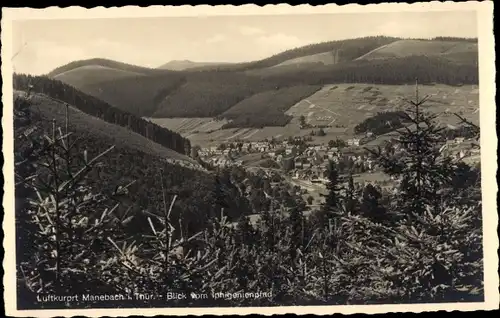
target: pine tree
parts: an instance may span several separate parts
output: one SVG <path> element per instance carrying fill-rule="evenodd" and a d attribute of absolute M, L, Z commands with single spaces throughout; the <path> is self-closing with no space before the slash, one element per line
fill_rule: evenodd
<path fill-rule="evenodd" d="M 441 201 L 440 190 L 450 182 L 452 170 L 453 171 L 450 158 L 442 156 L 440 146 L 442 127 L 438 127 L 436 120 L 437 115 L 427 113 L 421 109 L 428 97 L 419 100 L 417 83 L 415 101 L 406 101 L 412 106 L 401 114 L 404 120 L 411 123 L 411 126 L 398 131 L 400 135 L 397 141 L 401 146 L 401 154 L 382 153 L 381 149 L 377 151 L 369 150 L 380 163 L 386 173 L 400 179 L 399 194 L 397 203 L 410 218 L 414 215 L 421 215 L 424 211 L 426 205 L 431 205 L 438 211 Z"/>
<path fill-rule="evenodd" d="M 250 219 L 246 216 L 241 216 L 238 222 L 237 226 L 236 235 L 237 243 L 243 245 L 253 246 L 256 242 L 255 241 L 255 231 L 254 227 L 250 224 Z"/>
<path fill-rule="evenodd" d="M 226 194 L 225 194 L 223 185 L 218 174 L 215 177 L 214 187 L 213 190 L 211 194 L 212 204 L 215 211 L 215 215 L 218 215 L 218 211 L 222 211 L 220 210 L 222 209 L 230 208 L 229 207 L 226 201 Z"/>
<path fill-rule="evenodd" d="M 325 198 L 319 218 L 320 222 L 327 226 L 330 221 L 334 219 L 336 214 L 339 212 L 340 202 L 341 195 L 340 194 L 341 188 L 339 184 L 340 183 L 340 179 L 337 168 L 336 163 L 330 160 L 328 167 L 328 182 L 326 188 L 328 192 L 325 196 Z"/>
<path fill-rule="evenodd" d="M 289 220 L 291 227 L 290 251 L 290 255 L 293 260 L 297 255 L 297 249 L 303 247 L 304 241 L 304 232 L 305 230 L 304 225 L 304 221 L 303 209 L 306 207 L 303 205 L 291 208 Z"/>
<path fill-rule="evenodd" d="M 328 168 L 328 182 L 326 186 L 328 193 L 326 197 L 324 206 L 328 209 L 338 209 L 339 197 L 338 193 L 340 189 L 339 184 L 339 176 L 336 165 L 333 161 L 330 161 Z"/>
<path fill-rule="evenodd" d="M 345 195 L 345 211 L 352 214 L 355 213 L 357 202 L 356 193 L 356 189 L 354 183 L 352 172 L 350 172 L 349 175 L 348 179 L 348 183 Z"/>
<path fill-rule="evenodd" d="M 382 194 L 371 184 L 367 184 L 363 190 L 361 206 L 360 209 L 362 214 L 366 217 L 376 222 L 380 222 L 384 220 L 386 216 L 386 209 L 379 203 L 382 198 Z"/>

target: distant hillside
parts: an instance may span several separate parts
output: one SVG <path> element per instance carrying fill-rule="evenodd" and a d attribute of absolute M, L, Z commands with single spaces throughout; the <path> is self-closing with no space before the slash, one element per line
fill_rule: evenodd
<path fill-rule="evenodd" d="M 241 127 L 250 128 L 262 128 L 266 126 L 283 126 L 289 123 L 291 117 L 284 114 L 293 105 L 303 99 L 313 94 L 321 88 L 321 86 L 294 86 L 277 90 L 272 90 L 263 92 L 253 95 L 232 107 L 219 116 L 232 121 L 226 124 L 221 128 L 237 128 Z"/>
<path fill-rule="evenodd" d="M 388 84 L 395 85 L 411 83 L 418 77 L 421 84 L 438 83 L 450 85 L 478 84 L 478 72 L 477 41 L 473 39 L 441 38 L 430 40 L 412 40 L 384 37 L 369 37 L 357 39 L 321 43 L 287 51 L 257 62 L 222 65 L 215 67 L 195 67 L 182 71 L 154 70 L 117 63 L 114 71 L 108 69 L 113 67 L 113 62 L 98 60 L 101 68 L 82 66 L 75 62 L 78 67 L 71 72 L 67 66 L 66 72 L 55 76 L 66 82 L 70 82 L 82 91 L 136 116 L 157 118 L 186 117 L 195 118 L 220 116 L 226 112 L 231 114 L 233 125 L 248 125 L 248 111 L 242 109 L 242 105 L 255 105 L 254 101 L 244 102 L 248 98 L 261 93 L 266 96 L 265 92 L 301 86 L 310 86 L 346 83 Z M 285 98 L 273 99 L 272 107 L 258 107 L 261 117 L 275 118 L 270 122 L 286 123 L 286 115 L 277 120 L 275 109 L 286 109 L 291 106 Z M 103 73 L 103 77 L 87 74 L 91 72 Z"/>
<path fill-rule="evenodd" d="M 151 116 L 158 111 L 159 105 L 169 96 L 188 83 L 182 73 L 168 71 L 168 73 L 145 76 L 141 75 L 124 77 L 108 81 L 90 82 L 80 86 L 74 86 L 86 93 L 96 97 L 122 110 L 129 112 L 138 116 Z"/>
<path fill-rule="evenodd" d="M 126 128 L 115 125 L 105 121 L 99 118 L 88 114 L 69 104 L 68 109 L 68 116 L 71 130 L 79 135 L 90 136 L 101 139 L 112 141 L 118 149 L 127 148 L 137 150 L 155 156 L 159 157 L 170 162 L 178 162 L 188 167 L 200 167 L 194 160 L 187 156 L 165 147 L 141 135 Z M 64 125 L 66 114 L 66 103 L 43 94 L 35 93 L 31 93 L 29 99 L 32 106 L 32 111 L 40 116 L 42 120 L 49 122 L 55 120 L 58 125 Z M 26 92 L 22 91 L 14 91 L 14 98 L 27 98 Z"/>
<path fill-rule="evenodd" d="M 103 120 L 129 129 L 144 136 L 149 139 L 171 149 L 183 154 L 189 154 L 191 146 L 189 140 L 176 133 L 130 114 L 112 106 L 94 97 L 81 92 L 73 87 L 62 82 L 43 76 L 35 76 L 14 74 L 13 81 L 14 89 L 19 90 L 41 93 L 74 106 L 81 111 L 90 115 L 103 119 Z"/>
<path fill-rule="evenodd" d="M 234 72 L 225 72 L 221 73 L 213 72 L 202 72 L 187 75 L 186 83 L 170 94 L 157 105 L 157 109 L 152 117 L 211 117 L 216 116 L 222 113 L 246 98 L 263 91 L 279 88 L 278 82 L 255 77 L 251 77 L 242 73 Z"/>
<path fill-rule="evenodd" d="M 146 76 L 146 74 L 112 68 L 108 67 L 99 65 L 88 65 L 86 66 L 81 66 L 53 76 L 54 79 L 59 80 L 63 82 L 76 87 L 80 87 L 85 86 L 89 83 L 93 83 L 95 84 L 108 81 L 111 81 L 123 78 L 141 76 Z"/>
<path fill-rule="evenodd" d="M 81 60 L 68 63 L 53 70 L 46 75 L 50 77 L 54 77 L 58 75 L 81 67 L 94 66 L 100 66 L 123 71 L 144 74 L 144 75 L 157 74 L 161 74 L 165 72 L 165 70 L 144 67 L 125 63 L 101 58 L 92 58 L 94 59 Z"/>
<path fill-rule="evenodd" d="M 310 55 L 287 60 L 272 67 L 277 67 L 289 65 L 303 64 L 314 63 L 320 63 L 324 65 L 329 65 L 339 63 L 339 50 L 334 50 L 326 52 Z"/>
<path fill-rule="evenodd" d="M 445 41 L 413 40 L 399 40 L 373 50 L 357 59 L 376 59 L 399 58 L 415 55 L 436 56 L 446 57 L 448 54 L 465 53 L 472 52 L 477 56 L 478 48 L 476 43 L 461 41 Z"/>
<path fill-rule="evenodd" d="M 329 52 L 338 52 L 338 58 L 337 62 L 341 62 L 350 61 L 380 46 L 399 40 L 398 38 L 380 36 L 376 37 L 368 37 L 352 39 L 332 41 L 314 44 L 288 50 L 258 61 L 219 66 L 214 68 L 204 67 L 205 70 L 216 69 L 219 71 L 248 71 L 246 70 L 265 68 L 275 66 L 286 61 L 303 57 Z"/>
<path fill-rule="evenodd" d="M 288 83 L 306 83 L 311 85 L 326 84 L 351 83 L 384 84 L 397 85 L 413 83 L 417 77 L 422 84 L 439 83 L 449 85 L 478 84 L 478 67 L 477 63 L 456 63 L 446 58 L 435 56 L 414 55 L 400 58 L 365 60 L 361 60 L 326 66 L 312 66 L 305 69 L 300 72 L 285 72 L 275 75 L 269 75 L 266 79 L 274 81 L 285 81 Z M 266 76 L 262 72 L 259 76 Z"/>
<path fill-rule="evenodd" d="M 173 60 L 158 67 L 158 69 L 170 70 L 175 71 L 180 71 L 194 68 L 207 67 L 213 67 L 213 66 L 229 64 L 230 63 L 210 62 L 195 62 L 188 60 Z"/>

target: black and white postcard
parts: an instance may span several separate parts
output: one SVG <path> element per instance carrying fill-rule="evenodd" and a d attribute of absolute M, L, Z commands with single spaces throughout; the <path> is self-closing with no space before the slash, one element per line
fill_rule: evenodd
<path fill-rule="evenodd" d="M 499 308 L 496 157 L 493 2 L 382 3 L 370 5 L 171 6 L 96 8 L 2 8 L 2 43 L 4 192 L 5 308 L 9 316 L 103 316 L 204 314 L 357 313 L 490 310 Z"/>

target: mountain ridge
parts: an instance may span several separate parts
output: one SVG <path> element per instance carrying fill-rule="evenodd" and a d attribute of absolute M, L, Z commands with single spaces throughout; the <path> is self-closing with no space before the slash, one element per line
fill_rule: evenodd
<path fill-rule="evenodd" d="M 193 66 L 195 62 L 188 60 L 175 60 L 189 69 L 181 70 L 151 69 L 104 59 L 92 59 L 87 61 L 76 61 L 56 69 L 49 76 L 67 83 L 88 94 L 139 117 L 167 118 L 178 117 L 216 117 L 229 112 L 234 122 L 249 123 L 244 117 L 249 113 L 240 106 L 255 107 L 253 102 L 243 102 L 248 99 L 273 106 L 267 110 L 255 104 L 262 112 L 263 119 L 267 115 L 276 117 L 275 109 L 286 110 L 292 106 L 286 98 L 275 98 L 281 94 L 263 93 L 283 89 L 292 89 L 296 87 L 349 83 L 359 83 L 397 85 L 412 83 L 418 77 L 421 83 L 440 83 L 448 85 L 478 84 L 478 70 L 477 39 L 444 38 L 426 39 L 407 39 L 378 36 L 319 43 L 288 50 L 259 61 L 218 65 Z M 286 125 L 287 121 L 285 115 L 275 122 Z M 261 98 L 268 95 L 269 100 Z M 233 112 L 230 108 L 238 106 Z"/>

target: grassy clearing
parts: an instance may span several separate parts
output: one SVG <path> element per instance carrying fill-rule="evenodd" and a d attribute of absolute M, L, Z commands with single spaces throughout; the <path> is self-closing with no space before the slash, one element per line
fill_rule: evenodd
<path fill-rule="evenodd" d="M 477 44 L 475 43 L 452 41 L 436 41 L 414 40 L 400 40 L 391 43 L 379 49 L 377 49 L 367 54 L 362 58 L 367 60 L 374 59 L 400 57 L 404 57 L 414 55 L 446 55 L 447 53 L 464 52 L 474 52 L 477 56 Z"/>
<path fill-rule="evenodd" d="M 59 74 L 53 77 L 54 79 L 59 80 L 73 86 L 78 87 L 86 85 L 88 83 L 97 83 L 120 79 L 125 78 L 137 76 L 146 76 L 140 73 L 112 68 L 98 65 L 89 65 L 76 68 Z"/>
<path fill-rule="evenodd" d="M 353 127 L 379 112 L 403 110 L 405 106 L 403 97 L 411 95 L 414 89 L 414 85 L 397 85 L 347 84 L 327 85 L 321 90 L 292 107 L 287 113 L 294 117 L 305 116 L 310 125 L 323 125 L 328 124 L 334 127 L 324 130 L 329 134 L 338 134 L 343 137 L 349 138 L 354 136 Z M 443 85 L 420 86 L 420 92 L 421 96 L 430 95 L 430 98 L 426 105 L 426 110 L 431 112 L 440 114 L 439 121 L 443 124 L 457 124 L 457 118 L 450 113 L 454 112 L 462 112 L 464 117 L 478 124 L 479 116 L 477 110 L 479 106 L 479 96 L 477 92 L 477 86 L 468 85 L 459 87 L 454 87 Z M 342 134 L 342 128 L 346 129 Z"/>

